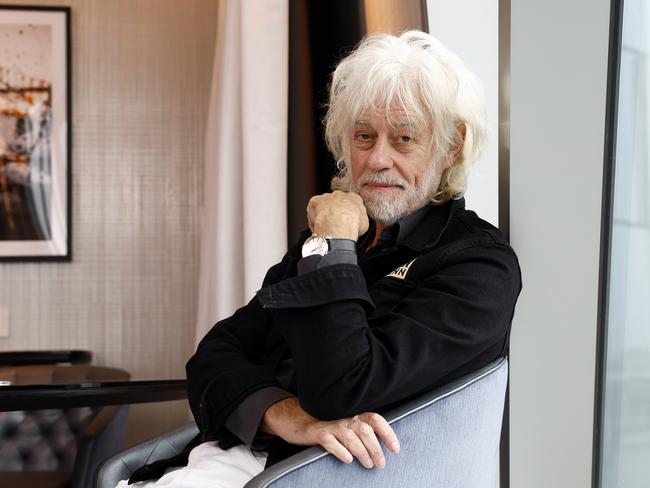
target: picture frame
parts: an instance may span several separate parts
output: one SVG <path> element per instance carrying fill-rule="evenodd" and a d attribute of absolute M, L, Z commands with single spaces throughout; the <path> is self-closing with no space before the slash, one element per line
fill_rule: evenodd
<path fill-rule="evenodd" d="M 70 261 L 72 256 L 71 221 L 71 151 L 72 147 L 71 120 L 72 115 L 71 82 L 70 7 L 0 5 L 0 261 Z"/>

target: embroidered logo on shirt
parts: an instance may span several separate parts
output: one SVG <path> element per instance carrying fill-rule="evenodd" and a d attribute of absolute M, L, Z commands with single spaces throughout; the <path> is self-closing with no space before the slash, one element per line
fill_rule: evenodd
<path fill-rule="evenodd" d="M 413 259 L 413 260 L 399 267 L 394 270 L 389 274 L 385 277 L 393 277 L 395 278 L 404 280 L 411 266 L 415 261 L 415 259 Z"/>

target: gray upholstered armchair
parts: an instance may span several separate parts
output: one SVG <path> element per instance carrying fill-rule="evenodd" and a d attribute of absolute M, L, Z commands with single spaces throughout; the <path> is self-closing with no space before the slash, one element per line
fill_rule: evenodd
<path fill-rule="evenodd" d="M 437 487 L 452 488 L 494 488 L 496 482 L 499 443 L 507 377 L 507 360 L 502 358 L 467 376 L 410 401 L 385 414 L 400 440 L 401 450 L 397 455 L 387 451 L 386 469 L 367 470 L 357 463 L 345 465 L 319 447 L 313 447 L 270 467 L 246 484 L 245 488 L 278 488 L 293 487 L 328 488 L 332 486 L 362 488 Z M 96 488 L 113 488 L 120 479 L 126 479 L 140 465 L 177 454 L 198 431 L 193 424 L 169 434 L 136 446 L 107 461 L 99 470 Z"/>

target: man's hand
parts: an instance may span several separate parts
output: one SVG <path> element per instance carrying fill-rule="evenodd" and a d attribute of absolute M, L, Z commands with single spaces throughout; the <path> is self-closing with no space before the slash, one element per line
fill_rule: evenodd
<path fill-rule="evenodd" d="M 316 419 L 303 410 L 299 403 L 297 398 L 287 398 L 271 406 L 266 412 L 263 418 L 260 429 L 264 432 L 278 436 L 289 443 L 299 445 L 320 445 L 344 463 L 351 463 L 355 456 L 366 469 L 375 466 L 381 468 L 385 467 L 385 458 L 379 442 L 378 437 L 396 454 L 399 450 L 399 442 L 394 432 L 385 419 L 378 414 L 368 412 L 349 418 L 332 421 L 323 421 Z"/>
<path fill-rule="evenodd" d="M 361 198 L 357 194 L 338 191 L 315 196 L 310 199 L 307 208 L 307 215 L 310 229 L 315 234 L 328 237 L 350 239 L 355 241 L 368 230 L 369 222 L 365 207 Z"/>

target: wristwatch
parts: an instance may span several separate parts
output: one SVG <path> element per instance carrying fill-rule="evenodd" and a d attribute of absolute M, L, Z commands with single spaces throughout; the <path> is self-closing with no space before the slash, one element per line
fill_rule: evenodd
<path fill-rule="evenodd" d="M 334 238 L 321 236 L 317 234 L 312 234 L 304 243 L 302 247 L 302 257 L 317 255 L 323 256 L 332 251 L 341 250 L 352 251 L 356 253 L 356 242 L 350 239 Z"/>

